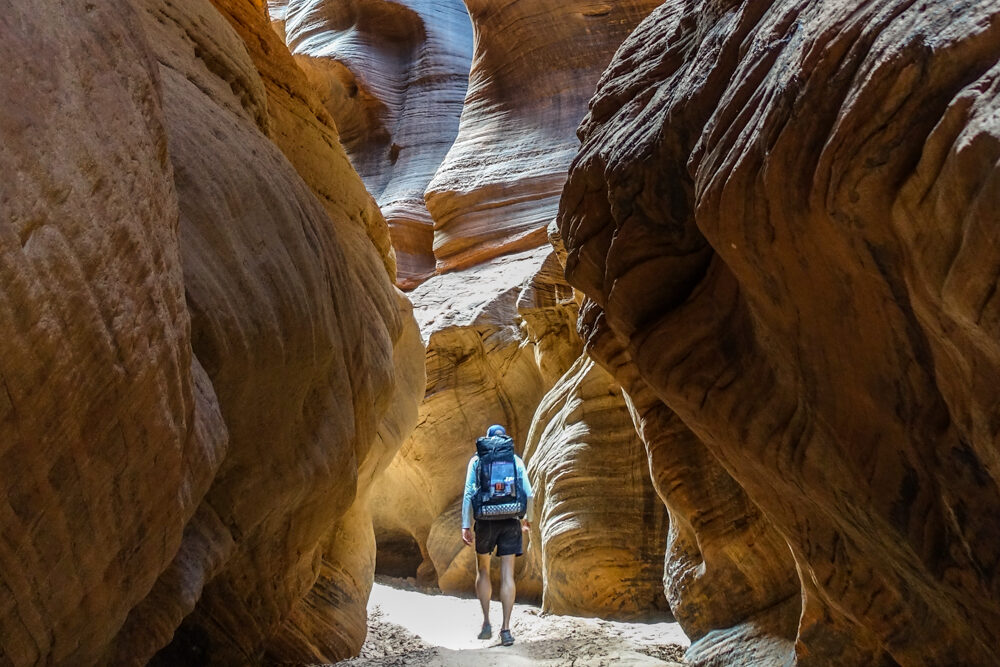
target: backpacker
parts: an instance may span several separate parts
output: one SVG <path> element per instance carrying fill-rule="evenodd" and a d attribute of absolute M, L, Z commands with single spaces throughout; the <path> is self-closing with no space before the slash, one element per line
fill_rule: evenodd
<path fill-rule="evenodd" d="M 514 456 L 513 441 L 508 435 L 479 437 L 476 444 L 479 461 L 479 491 L 473 499 L 474 516 L 478 520 L 496 520 L 525 516 L 527 501 L 522 492 Z"/>

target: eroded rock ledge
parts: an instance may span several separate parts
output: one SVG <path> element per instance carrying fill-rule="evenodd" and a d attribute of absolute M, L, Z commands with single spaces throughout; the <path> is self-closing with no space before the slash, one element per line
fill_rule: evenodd
<path fill-rule="evenodd" d="M 802 612 L 795 634 L 794 657 L 801 664 L 992 664 L 1000 660 L 1000 543 L 996 387 L 1000 378 L 1000 302 L 994 297 L 1000 252 L 993 241 L 1000 190 L 1000 12 L 994 3 L 816 3 L 790 0 L 752 3 L 666 2 L 632 33 L 605 73 L 580 132 L 583 143 L 563 195 L 559 223 L 569 251 L 567 277 L 589 297 L 582 324 L 589 347 L 628 388 L 631 369 L 648 390 L 645 409 L 670 410 L 725 470 L 787 543 L 800 577 Z M 748 611 L 712 621 L 717 630 L 692 646 L 692 656 L 708 664 L 724 663 L 727 627 L 740 623 Z M 744 572 L 752 580 L 761 576 L 756 566 Z"/>

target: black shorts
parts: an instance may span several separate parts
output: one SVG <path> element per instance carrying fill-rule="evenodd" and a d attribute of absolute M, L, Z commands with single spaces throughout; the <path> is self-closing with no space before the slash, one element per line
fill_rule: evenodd
<path fill-rule="evenodd" d="M 495 548 L 498 556 L 511 555 L 522 556 L 522 532 L 520 519 L 515 518 L 497 520 L 477 520 L 474 527 L 476 552 L 480 554 L 491 554 Z"/>

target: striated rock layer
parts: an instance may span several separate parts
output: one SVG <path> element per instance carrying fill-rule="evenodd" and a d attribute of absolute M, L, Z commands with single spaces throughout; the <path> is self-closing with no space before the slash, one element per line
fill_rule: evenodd
<path fill-rule="evenodd" d="M 556 214 L 559 196 L 578 143 L 574 133 L 601 72 L 625 37 L 660 1 L 656 0 L 627 0 L 612 3 L 583 0 L 465 0 L 475 31 L 475 50 L 457 138 L 427 189 L 425 202 L 434 220 L 434 256 L 439 272 L 471 266 L 509 252 L 540 246 L 545 242 L 545 227 Z"/>
<path fill-rule="evenodd" d="M 0 19 L 0 47 L 10 67 L 0 72 L 0 87 L 18 96 L 0 105 L 0 163 L 13 178 L 3 180 L 0 267 L 4 277 L 2 376 L 6 388 L 0 423 L 0 483 L 8 500 L 0 514 L 5 539 L 0 549 L 2 659 L 17 664 L 192 664 L 247 664 L 269 652 L 275 660 L 338 659 L 360 645 L 374 544 L 364 508 L 365 492 L 413 424 L 422 380 L 423 349 L 407 302 L 391 287 L 391 252 L 379 239 L 381 218 L 337 143 L 335 130 L 270 26 L 261 3 L 137 0 L 113 10 L 44 2 L 30 12 L 10 8 Z M 308 600 L 338 590 L 344 605 L 320 619 L 308 618 Z"/>
<path fill-rule="evenodd" d="M 671 409 L 644 382 L 630 356 L 607 327 L 596 327 L 589 321 L 602 313 L 590 300 L 583 310 L 584 329 L 593 334 L 588 340 L 587 351 L 621 380 L 632 420 L 645 446 L 654 487 L 668 509 L 669 527 L 664 564 L 663 589 L 672 612 L 693 643 L 686 657 L 696 664 L 782 664 L 792 652 L 801 609 L 798 579 L 788 544 L 737 483 Z"/>
<path fill-rule="evenodd" d="M 531 557 L 540 560 L 543 587 L 542 610 L 552 613 L 626 619 L 641 618 L 668 611 L 663 585 L 664 551 L 667 539 L 667 512 L 652 486 L 645 447 L 637 434 L 619 385 L 587 356 L 583 354 L 545 396 L 536 411 L 524 451 L 528 473 L 535 494 L 536 520 L 532 528 Z"/>
<path fill-rule="evenodd" d="M 799 575 L 802 605 L 793 656 L 800 664 L 992 664 L 1000 661 L 1000 525 L 993 519 L 1000 502 L 996 432 L 1000 315 L 994 293 L 999 256 L 992 223 L 1000 197 L 1000 12 L 994 3 L 813 3 L 778 0 L 758 3 L 666 2 L 627 39 L 604 76 L 581 129 L 582 147 L 563 194 L 559 222 L 569 252 L 566 274 L 589 298 L 583 332 L 598 356 L 611 358 L 620 346 L 649 392 L 678 416 L 787 541 Z M 689 657 L 706 664 L 753 662 L 754 649 L 718 634 L 694 645 Z M 726 599 L 706 599 L 700 604 L 725 609 Z M 755 580 L 757 565 L 748 562 L 746 576 Z"/>
<path fill-rule="evenodd" d="M 374 194 L 389 224 L 399 263 L 398 283 L 404 287 L 414 287 L 433 273 L 433 222 L 424 200 L 424 191 L 455 139 L 468 83 L 473 41 L 469 17 L 462 0 L 272 0 L 271 9 L 293 53 L 339 127 L 342 141 L 364 181 Z"/>
<path fill-rule="evenodd" d="M 0 15 L 0 90 L 5 91 L 0 107 L 0 291 L 0 487 L 4 499 L 0 511 L 0 661 L 11 665 L 96 663 L 125 620 L 177 553 L 186 528 L 226 452 L 227 436 L 213 388 L 191 348 L 191 325 L 186 306 L 177 229 L 177 206 L 155 65 L 134 12 L 128 7 L 93 6 L 89 12 L 44 0 L 9 4 Z"/>
<path fill-rule="evenodd" d="M 471 591 L 475 565 L 474 553 L 460 541 L 461 497 L 467 463 L 475 451 L 475 440 L 492 422 L 505 424 L 518 446 L 523 448 L 538 402 L 581 352 L 581 346 L 573 331 L 576 310 L 571 291 L 561 278 L 558 261 L 549 249 L 538 249 L 498 259 L 490 265 L 436 277 L 411 292 L 417 321 L 427 342 L 427 383 L 417 428 L 394 459 L 371 499 L 380 560 L 405 568 L 395 574 L 414 574 L 411 568 L 420 563 L 419 576 L 425 582 L 438 584 L 445 592 Z M 518 586 L 524 597 L 540 596 L 540 580 Z"/>

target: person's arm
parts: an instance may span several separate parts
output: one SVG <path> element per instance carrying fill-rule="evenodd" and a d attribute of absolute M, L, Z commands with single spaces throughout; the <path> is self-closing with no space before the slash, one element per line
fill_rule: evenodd
<path fill-rule="evenodd" d="M 515 458 L 515 464 L 517 468 L 518 477 L 521 484 L 521 490 L 527 500 L 527 504 L 525 517 L 525 521 L 530 524 L 533 520 L 533 493 L 525 466 L 521 458 L 517 455 Z"/>
<path fill-rule="evenodd" d="M 462 507 L 462 529 L 471 529 L 472 523 L 472 501 L 478 487 L 477 480 L 479 459 L 476 457 L 472 457 L 468 465 Z"/>

